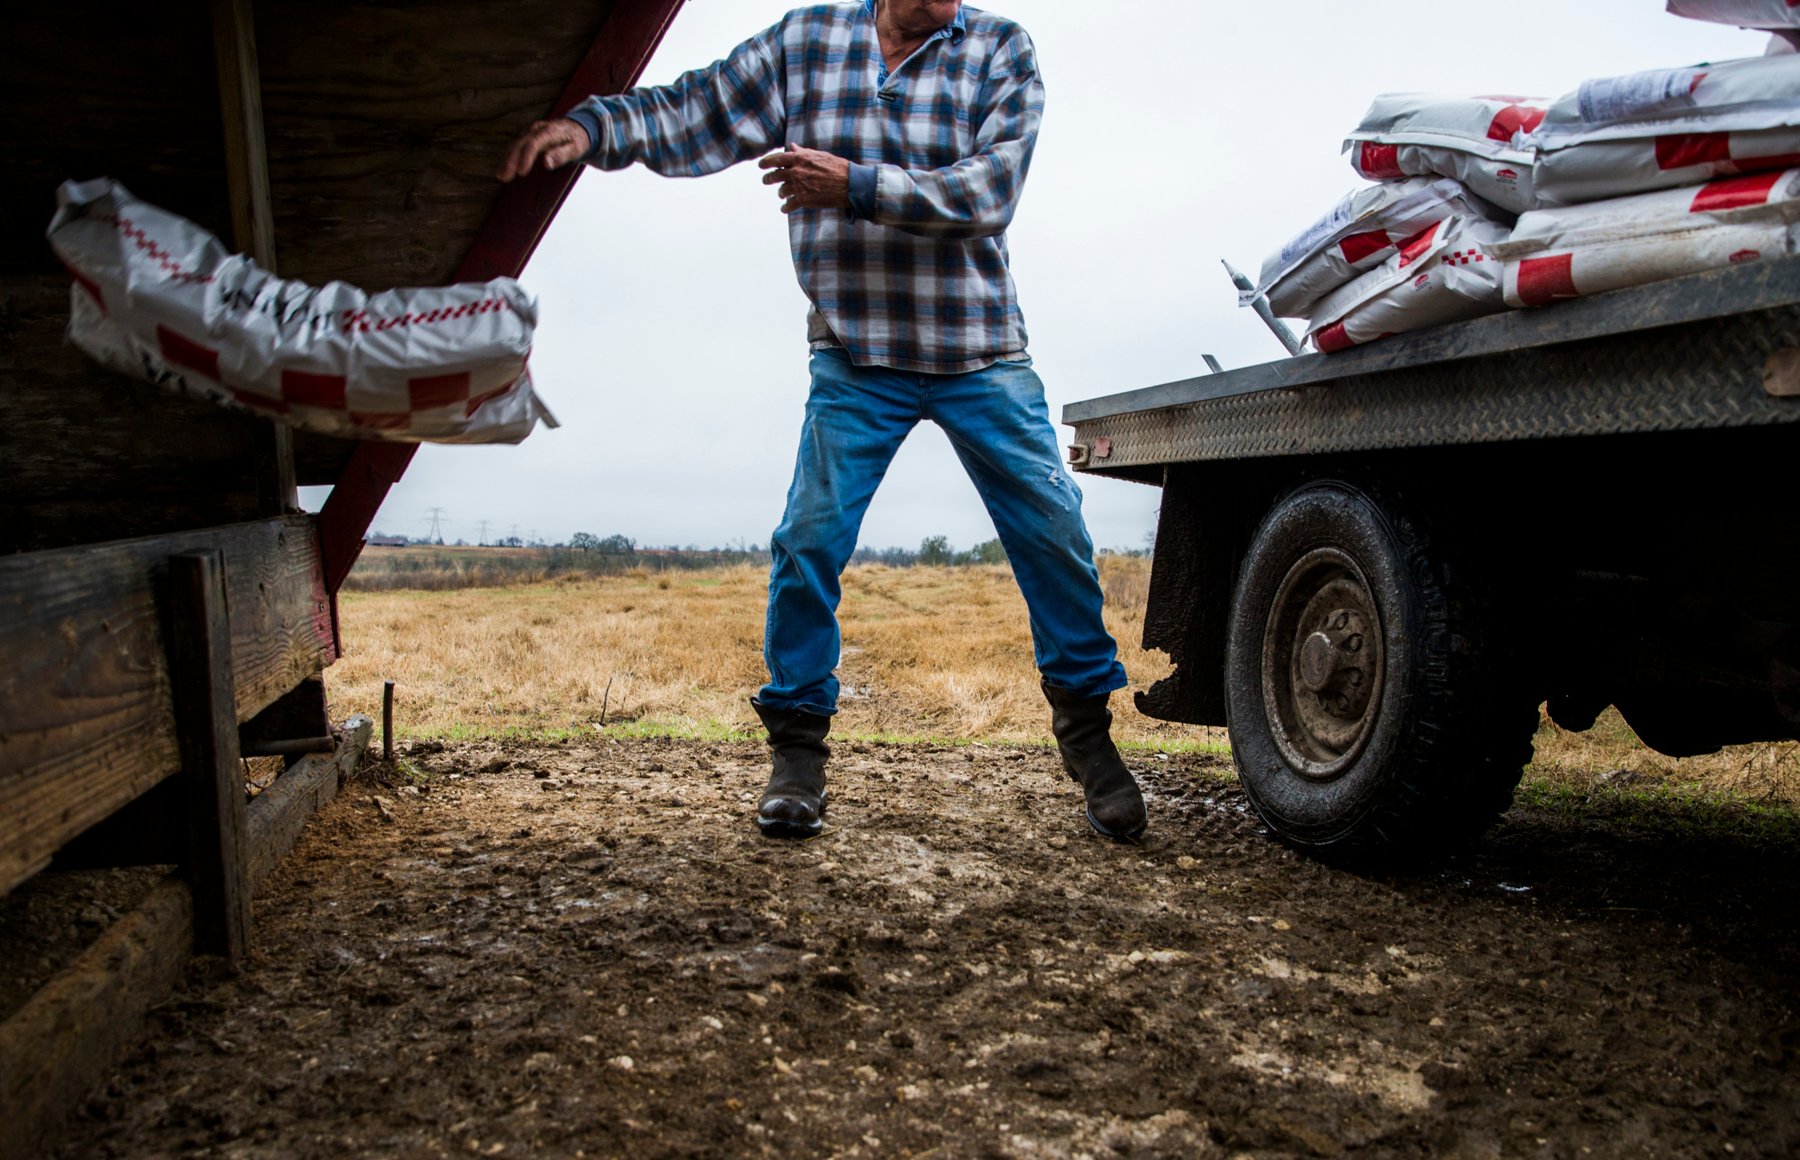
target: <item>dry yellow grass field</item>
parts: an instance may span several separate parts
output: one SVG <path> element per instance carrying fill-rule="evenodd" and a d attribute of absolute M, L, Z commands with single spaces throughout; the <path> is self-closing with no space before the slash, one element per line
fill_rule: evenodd
<path fill-rule="evenodd" d="M 346 592 L 340 597 L 346 655 L 330 673 L 335 715 L 378 712 L 383 679 L 397 682 L 397 735 L 424 737 L 592 735 L 604 719 L 609 735 L 753 736 L 758 728 L 746 700 L 766 678 L 761 659 L 766 571 L 756 565 L 700 571 L 633 570 L 623 575 L 449 591 Z M 855 566 L 844 577 L 842 700 L 836 735 L 1048 743 L 1048 713 L 1038 689 L 1023 603 L 1005 566 L 947 568 Z M 1641 746 L 1615 713 L 1608 713 L 1593 731 L 1569 735 L 1546 721 L 1537 736 L 1536 777 L 1579 787 L 1598 783 L 1728 791 L 1754 798 L 1800 802 L 1800 743 L 1733 747 L 1713 756 L 1673 761 Z M 1150 560 L 1109 555 L 1100 561 L 1110 626 L 1136 690 L 1146 687 L 1170 671 L 1166 656 L 1139 648 Z M 1129 745 L 1166 749 L 1225 748 L 1224 730 L 1171 724 L 1143 717 L 1124 693 L 1114 697 L 1118 739 Z"/>
<path fill-rule="evenodd" d="M 398 734 L 445 737 L 592 731 L 605 715 L 609 728 L 627 732 L 709 736 L 752 732 L 756 721 L 746 701 L 766 679 L 761 657 L 767 570 L 747 565 L 706 571 L 664 572 L 636 569 L 624 575 L 459 591 L 346 592 L 340 597 L 346 657 L 332 670 L 331 687 L 340 712 L 378 707 L 382 680 L 397 681 Z M 1047 742 L 1048 710 L 1037 687 L 1025 607 L 1005 566 L 891 568 L 869 564 L 851 568 L 844 577 L 840 734 Z M 1102 562 L 1110 625 L 1136 689 L 1168 673 L 1167 658 L 1138 649 L 1150 561 L 1108 556 Z M 1124 693 L 1113 698 L 1122 738 L 1142 744 L 1184 747 L 1222 744 L 1223 731 L 1173 725 L 1140 716 Z"/>

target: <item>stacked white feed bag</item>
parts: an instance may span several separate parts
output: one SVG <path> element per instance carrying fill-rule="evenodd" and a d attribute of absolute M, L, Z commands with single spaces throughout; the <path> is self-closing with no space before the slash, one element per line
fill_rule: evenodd
<path fill-rule="evenodd" d="M 167 388 L 281 420 L 297 428 L 334 436 L 457 443 L 520 442 L 540 420 L 555 422 L 534 392 L 527 368 L 536 315 L 535 301 L 512 279 L 373 294 L 336 281 L 320 287 L 279 279 L 244 256 L 231 254 L 216 237 L 183 218 L 137 200 L 114 180 L 64 183 L 47 238 L 72 275 L 70 340 L 107 367 Z"/>
<path fill-rule="evenodd" d="M 1668 0 L 1667 9 L 1670 13 L 1704 21 L 1761 29 L 1800 28 L 1800 0 Z"/>
<path fill-rule="evenodd" d="M 1454 179 L 1411 178 L 1358 189 L 1345 197 L 1332 210 L 1264 261 L 1257 289 L 1240 294 L 1242 305 L 1264 296 L 1276 314 L 1288 317 L 1307 317 L 1319 299 L 1394 256 L 1403 244 L 1427 228 L 1453 216 L 1496 219 L 1510 216 L 1471 195 Z"/>
<path fill-rule="evenodd" d="M 1495 250 L 1504 260 L 1506 302 L 1513 306 L 1533 306 L 1736 264 L 1795 253 L 1800 220 L 1800 167 L 1781 171 L 1720 179 L 1695 188 L 1668 190 L 1577 206 L 1540 210 L 1521 216 L 1511 238 Z"/>
<path fill-rule="evenodd" d="M 1800 56 L 1785 54 L 1591 80 L 1555 103 L 1528 137 L 1536 151 L 1535 192 L 1538 207 L 1574 204 L 1694 184 L 1719 176 L 1784 168 L 1800 161 Z"/>
<path fill-rule="evenodd" d="M 1452 217 L 1432 226 L 1406 244 L 1386 262 L 1321 300 L 1312 311 L 1308 335 L 1317 350 L 1328 354 L 1394 334 L 1505 310 L 1502 264 L 1494 254 L 1494 247 L 1509 235 L 1507 226 L 1481 218 Z"/>
<path fill-rule="evenodd" d="M 1370 180 L 1387 181 L 1409 176 L 1442 176 L 1456 178 L 1471 192 L 1493 204 L 1516 214 L 1535 205 L 1533 178 L 1534 152 L 1528 136 L 1546 116 L 1550 102 L 1539 98 L 1509 97 L 1456 97 L 1418 92 L 1379 95 L 1344 145 L 1357 172 Z"/>

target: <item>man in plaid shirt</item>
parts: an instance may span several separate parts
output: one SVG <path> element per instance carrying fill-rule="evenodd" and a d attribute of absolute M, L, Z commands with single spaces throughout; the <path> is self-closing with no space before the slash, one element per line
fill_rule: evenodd
<path fill-rule="evenodd" d="M 665 176 L 700 176 L 757 157 L 783 202 L 798 279 L 810 302 L 811 387 L 786 514 L 775 534 L 765 649 L 771 680 L 752 702 L 769 732 L 774 768 L 755 820 L 771 836 L 807 836 L 820 832 L 825 804 L 825 740 L 837 703 L 839 580 L 876 487 L 910 428 L 926 418 L 943 427 L 994 521 L 1028 606 L 1035 653 L 1065 769 L 1083 786 L 1089 823 L 1106 837 L 1135 838 L 1146 826 L 1144 800 L 1109 737 L 1108 695 L 1127 681 L 1101 617 L 1101 596 L 1076 484 L 1063 468 L 1009 269 L 1005 236 L 1027 174 L 1044 102 L 1034 48 L 1019 25 L 952 0 L 857 0 L 798 9 L 709 68 L 685 74 L 673 84 L 587 100 L 562 119 L 536 124 L 513 145 L 501 167 L 502 180 L 579 160 L 608 171 L 640 163 Z"/>

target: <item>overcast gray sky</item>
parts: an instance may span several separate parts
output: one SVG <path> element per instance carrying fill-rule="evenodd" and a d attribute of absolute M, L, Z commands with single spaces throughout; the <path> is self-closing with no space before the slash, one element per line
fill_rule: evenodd
<path fill-rule="evenodd" d="M 1283 352 L 1248 310 L 1239 310 L 1219 258 L 1254 273 L 1264 257 L 1360 183 L 1338 148 L 1377 92 L 1413 90 L 1558 96 L 1586 78 L 1761 53 L 1764 35 L 1667 16 L 1660 0 L 1269 0 L 1253 5 L 1190 0 L 996 0 L 984 6 L 1021 22 L 1037 43 L 1049 101 L 1036 158 L 1010 237 L 1016 280 L 1054 417 L 1067 402 L 1201 374 L 1207 352 L 1229 367 L 1271 360 Z M 643 545 L 766 543 L 785 498 L 806 390 L 805 303 L 794 279 L 777 199 L 748 164 L 702 180 L 669 180 L 639 170 L 584 174 L 522 279 L 542 308 L 532 365 L 539 391 L 563 423 L 515 447 L 424 447 L 375 520 L 379 531 L 421 536 L 440 507 L 447 540 L 518 533 L 557 542 L 577 531 L 629 535 Z M 903 449 L 864 522 L 863 545 L 910 546 L 935 533 L 962 547 L 993 537 L 992 527 L 939 430 L 923 424 Z M 714 60 L 794 6 L 785 0 L 689 0 L 643 78 L 654 85 Z M 1157 489 L 1093 478 L 1083 482 L 1096 545 L 1139 548 L 1153 528 Z"/>

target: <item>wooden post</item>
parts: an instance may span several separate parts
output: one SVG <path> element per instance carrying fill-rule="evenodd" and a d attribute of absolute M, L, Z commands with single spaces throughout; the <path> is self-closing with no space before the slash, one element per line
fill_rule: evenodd
<path fill-rule="evenodd" d="M 265 270 L 275 273 L 274 231 L 251 0 L 212 0 L 213 27 L 227 178 L 235 248 L 250 255 Z M 272 420 L 260 418 L 256 421 L 257 484 L 261 514 L 276 516 L 298 510 L 291 429 Z"/>
<path fill-rule="evenodd" d="M 384 682 L 383 699 L 383 760 L 391 765 L 394 759 L 393 728 L 393 704 L 395 685 L 394 681 L 388 680 Z"/>
<path fill-rule="evenodd" d="M 187 805 L 189 844 L 188 868 L 194 896 L 195 950 L 239 962 L 247 946 L 250 915 L 244 844 L 245 798 L 240 764 L 229 626 L 225 598 L 223 555 L 216 551 L 171 557 L 169 570 L 170 632 L 169 648 L 174 707 Z"/>

